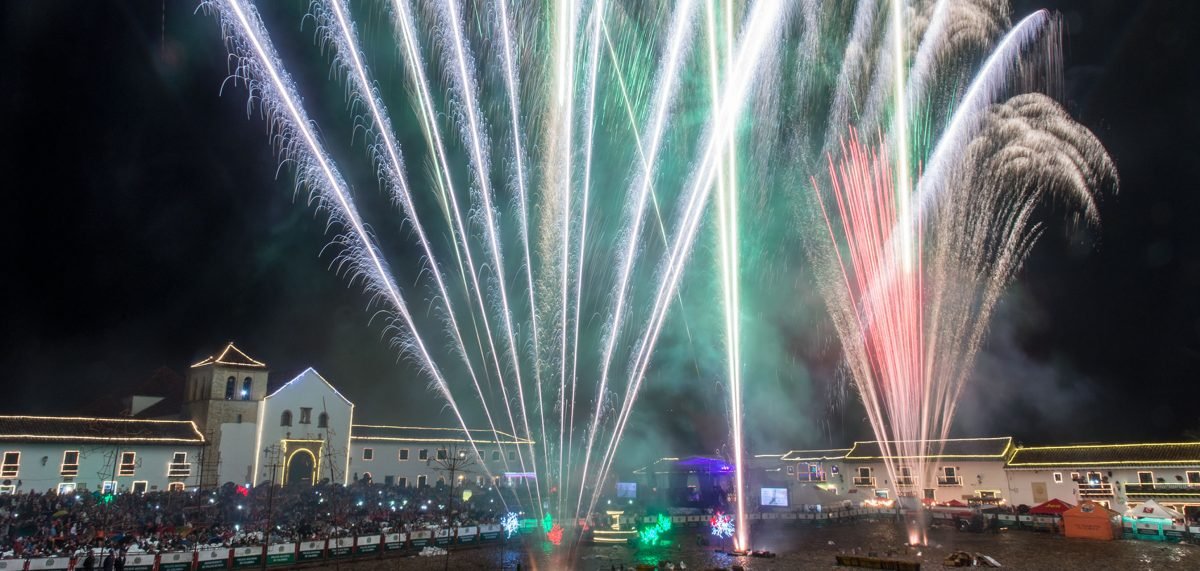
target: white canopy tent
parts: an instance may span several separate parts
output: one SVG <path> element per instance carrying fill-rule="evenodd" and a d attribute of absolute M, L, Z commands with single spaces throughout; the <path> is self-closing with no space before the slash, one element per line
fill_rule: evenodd
<path fill-rule="evenodd" d="M 1149 500 L 1135 508 L 1130 508 L 1126 515 L 1133 518 L 1156 518 L 1176 520 L 1183 519 L 1184 516 L 1175 510 L 1161 505 L 1154 500 Z"/>

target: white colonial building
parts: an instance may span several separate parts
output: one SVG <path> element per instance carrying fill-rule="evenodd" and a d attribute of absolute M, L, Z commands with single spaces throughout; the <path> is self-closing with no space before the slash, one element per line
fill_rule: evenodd
<path fill-rule="evenodd" d="M 353 426 L 350 445 L 351 453 L 349 470 L 352 478 L 392 485 L 421 487 L 449 483 L 450 468 L 454 467 L 455 484 L 472 483 L 478 485 L 513 485 L 519 480 L 533 477 L 530 465 L 533 442 L 498 431 L 470 429 L 470 441 L 461 428 L 438 428 L 363 424 Z"/>
<path fill-rule="evenodd" d="M 0 493 L 47 492 L 69 493 L 76 490 L 141 492 L 185 488 L 197 484 L 196 463 L 205 441 L 192 422 L 134 419 L 32 416 L 0 416 Z"/>
<path fill-rule="evenodd" d="M 530 462 L 533 442 L 500 432 L 464 429 L 354 424 L 354 404 L 311 367 L 269 392 L 269 367 L 229 342 L 217 353 L 190 366 L 183 384 L 182 406 L 171 413 L 172 394 L 138 394 L 122 399 L 124 414 L 154 416 L 150 418 L 107 418 L 0 416 L 0 442 L 3 446 L 0 468 L 0 493 L 56 490 L 64 493 L 76 489 L 128 491 L 138 492 L 238 484 L 310 485 L 324 481 L 344 484 L 361 479 L 404 486 L 433 486 L 450 478 L 448 466 L 453 463 L 456 483 L 510 484 L 534 475 L 522 462 Z"/>
<path fill-rule="evenodd" d="M 1018 448 L 1007 465 L 1010 493 L 1014 504 L 1034 505 L 1056 498 L 1072 503 L 1091 500 L 1121 512 L 1151 500 L 1191 516 L 1200 511 L 1200 442 L 1177 443 L 1105 444 L 1029 447 Z"/>

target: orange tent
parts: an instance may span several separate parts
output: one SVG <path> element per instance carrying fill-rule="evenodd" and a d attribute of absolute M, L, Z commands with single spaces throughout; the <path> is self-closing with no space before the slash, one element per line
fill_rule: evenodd
<path fill-rule="evenodd" d="M 1092 501 L 1084 501 L 1079 505 L 1062 513 L 1064 533 L 1067 537 L 1111 540 L 1120 536 L 1120 514 Z"/>
<path fill-rule="evenodd" d="M 1032 515 L 1060 515 L 1073 507 L 1072 505 L 1056 498 L 1055 498 L 1031 508 L 1028 513 Z"/>

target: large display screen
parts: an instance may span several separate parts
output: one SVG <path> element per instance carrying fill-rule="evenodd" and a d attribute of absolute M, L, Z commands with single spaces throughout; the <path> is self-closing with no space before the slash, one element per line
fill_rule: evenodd
<path fill-rule="evenodd" d="M 761 488 L 761 506 L 769 506 L 788 507 L 788 488 Z"/>
<path fill-rule="evenodd" d="M 637 497 L 636 491 L 638 485 L 634 482 L 617 482 L 617 497 L 622 498 L 629 498 L 633 499 Z"/>

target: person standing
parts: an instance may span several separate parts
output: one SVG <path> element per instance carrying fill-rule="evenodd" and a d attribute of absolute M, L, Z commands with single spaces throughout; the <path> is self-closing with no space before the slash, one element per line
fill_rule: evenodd
<path fill-rule="evenodd" d="M 83 563 L 83 571 L 94 571 L 96 562 L 95 557 L 93 551 L 89 549 L 86 557 Z"/>
<path fill-rule="evenodd" d="M 102 566 L 103 571 L 114 571 L 114 556 L 111 548 L 106 555 L 103 561 Z"/>

